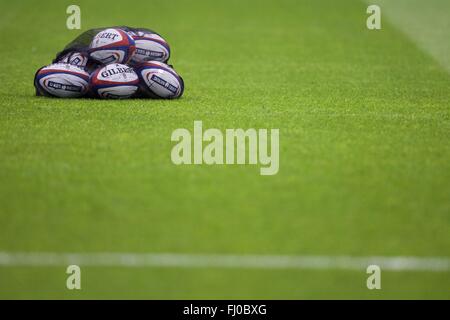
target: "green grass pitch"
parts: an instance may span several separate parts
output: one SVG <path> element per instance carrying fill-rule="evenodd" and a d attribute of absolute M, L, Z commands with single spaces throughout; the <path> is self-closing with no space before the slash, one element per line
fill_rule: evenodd
<path fill-rule="evenodd" d="M 366 28 L 366 4 L 360 1 L 235 0 L 227 1 L 188 0 L 166 1 L 76 1 L 81 8 L 82 30 L 66 30 L 66 9 L 73 1 L 1 1 L 0 5 L 0 183 L 0 252 L 147 252 L 244 254 L 450 257 L 450 77 L 444 68 L 382 16 L 382 30 L 372 32 Z M 450 298 L 450 273 L 406 271 L 382 273 L 382 290 L 367 290 L 365 271 L 192 268 L 157 268 L 83 267 L 81 292 L 65 289 L 65 267 L 0 266 L 0 298 L 288 298 Z M 171 61 L 187 82 L 184 98 L 174 101 L 127 100 L 123 101 L 69 100 L 34 97 L 33 78 L 36 69 L 50 62 L 56 52 L 84 30 L 108 25 L 125 25 L 154 28 L 168 39 L 173 51 Z M 274 176 L 260 176 L 257 166 L 174 166 L 170 160 L 171 132 L 177 128 L 192 128 L 194 120 L 202 120 L 205 128 L 280 128 L 280 172 Z"/>

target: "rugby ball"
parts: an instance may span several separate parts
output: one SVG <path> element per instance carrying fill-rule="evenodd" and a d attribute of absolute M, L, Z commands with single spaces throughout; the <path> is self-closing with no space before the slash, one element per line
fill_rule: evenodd
<path fill-rule="evenodd" d="M 141 63 L 147 61 L 154 61 L 167 62 L 170 57 L 170 48 L 168 43 L 160 36 L 152 33 L 147 33 L 139 32 L 136 34 L 132 35 L 132 37 L 135 42 L 136 49 L 134 54 L 131 60 L 134 63 Z"/>
<path fill-rule="evenodd" d="M 88 54 L 81 52 L 74 51 L 68 53 L 61 57 L 58 61 L 58 63 L 65 63 L 78 66 L 78 67 L 85 68 L 88 62 Z"/>
<path fill-rule="evenodd" d="M 108 65 L 101 67 L 91 74 L 90 83 L 91 91 L 95 96 L 106 99 L 120 99 L 132 97 L 138 89 L 139 81 L 137 74 L 134 72 L 133 68 L 123 64 L 108 64 Z"/>
<path fill-rule="evenodd" d="M 86 94 L 89 88 L 89 74 L 85 71 L 77 66 L 65 63 L 57 63 L 42 68 L 37 71 L 34 82 L 38 95 L 66 98 L 76 98 L 81 97 Z"/>
<path fill-rule="evenodd" d="M 145 62 L 135 67 L 135 70 L 139 78 L 141 91 L 144 96 L 152 98 L 173 99 L 181 97 L 184 91 L 184 84 L 183 80 L 175 71 L 175 70 L 168 65 L 157 61 L 152 61 L 150 62 Z"/>
<path fill-rule="evenodd" d="M 114 28 L 108 28 L 96 34 L 90 44 L 89 49 L 89 56 L 94 60 L 103 64 L 116 63 L 127 63 L 133 55 L 135 51 L 135 42 L 131 36 L 123 30 Z"/>

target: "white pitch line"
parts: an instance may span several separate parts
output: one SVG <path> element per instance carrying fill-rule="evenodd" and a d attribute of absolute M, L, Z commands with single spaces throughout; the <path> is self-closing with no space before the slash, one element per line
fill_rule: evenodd
<path fill-rule="evenodd" d="M 81 266 L 107 267 L 162 267 L 185 268 L 247 268 L 270 269 L 301 269 L 324 270 L 330 269 L 351 270 L 364 270 L 370 265 L 378 265 L 382 270 L 395 271 L 419 271 L 450 272 L 450 258 L 444 257 L 408 257 L 404 256 L 390 257 L 377 256 L 369 257 L 335 256 L 300 256 L 278 255 L 238 255 L 216 254 L 187 254 L 165 253 L 51 253 L 47 252 L 35 253 L 0 252 L 0 267 L 12 267 L 16 266 L 37 267 L 66 266 L 73 264 Z"/>

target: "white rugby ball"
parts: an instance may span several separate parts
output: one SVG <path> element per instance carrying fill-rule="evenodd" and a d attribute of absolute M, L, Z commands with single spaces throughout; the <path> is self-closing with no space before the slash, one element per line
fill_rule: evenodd
<path fill-rule="evenodd" d="M 96 70 L 90 77 L 90 83 L 91 91 L 98 97 L 108 99 L 120 99 L 132 97 L 138 89 L 139 81 L 137 74 L 134 72 L 133 68 L 123 64 L 109 64 Z"/>
<path fill-rule="evenodd" d="M 157 61 L 152 61 L 150 62 L 145 62 L 135 67 L 136 72 L 139 76 L 141 92 L 146 96 L 152 98 L 173 99 L 181 97 L 184 91 L 184 80 L 177 74 L 175 70 L 168 65 Z"/>
<path fill-rule="evenodd" d="M 77 66 L 65 63 L 56 63 L 39 69 L 35 76 L 35 86 L 39 95 L 67 98 L 76 98 L 81 97 L 86 94 L 89 88 L 89 74 L 85 71 Z"/>
<path fill-rule="evenodd" d="M 73 65 L 75 65 L 82 68 L 85 68 L 88 62 L 88 56 L 86 53 L 74 51 L 66 54 L 58 60 L 58 63 L 67 63 Z"/>
<path fill-rule="evenodd" d="M 147 61 L 154 61 L 167 62 L 170 57 L 170 47 L 168 43 L 160 36 L 156 34 L 150 33 L 144 33 L 140 32 L 132 36 L 135 43 L 136 50 L 131 60 L 134 63 L 141 63 Z"/>
<path fill-rule="evenodd" d="M 133 55 L 135 51 L 135 42 L 131 36 L 123 30 L 114 28 L 108 28 L 96 34 L 90 44 L 89 49 L 89 55 L 92 59 L 104 64 L 115 63 L 127 63 Z"/>

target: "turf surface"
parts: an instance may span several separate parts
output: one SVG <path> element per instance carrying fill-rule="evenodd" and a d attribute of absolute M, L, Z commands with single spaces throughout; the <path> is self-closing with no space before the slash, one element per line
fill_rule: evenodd
<path fill-rule="evenodd" d="M 32 82 L 35 69 L 50 62 L 55 53 L 82 31 L 65 29 L 66 9 L 71 1 L 21 1 L 0 3 L 0 31 L 4 41 L 0 49 L 0 252 L 147 252 L 385 256 L 450 256 L 450 154 L 449 133 L 450 77 L 443 67 L 384 19 L 380 32 L 365 29 L 366 5 L 359 1 L 255 1 L 134 1 L 131 8 L 118 1 L 77 1 L 82 10 L 82 29 L 119 24 L 154 28 L 168 39 L 173 51 L 171 62 L 186 81 L 185 97 L 176 101 L 129 100 L 125 101 L 65 100 L 34 97 Z M 446 272 L 383 272 L 383 289 L 377 292 L 367 291 L 365 271 L 254 270 L 137 268 L 85 268 L 81 293 L 65 290 L 65 268 L 0 267 L 0 298 L 356 298 L 450 298 L 450 274 Z M 275 176 L 260 176 L 256 166 L 174 166 L 170 160 L 171 132 L 177 128 L 193 128 L 193 120 L 202 120 L 205 128 L 280 128 L 280 172 Z"/>

